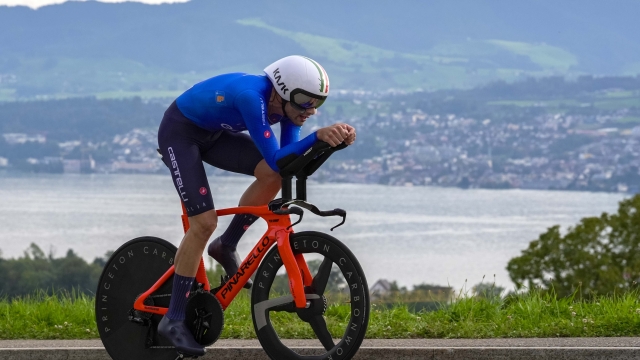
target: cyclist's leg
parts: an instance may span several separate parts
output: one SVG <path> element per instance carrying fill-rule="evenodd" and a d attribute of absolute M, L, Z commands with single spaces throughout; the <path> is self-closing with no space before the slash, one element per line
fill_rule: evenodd
<path fill-rule="evenodd" d="M 209 164 L 227 171 L 249 175 L 253 175 L 256 179 L 245 192 L 241 198 L 239 204 L 241 206 L 256 206 L 265 205 L 276 196 L 281 186 L 281 179 L 280 175 L 269 167 L 253 141 L 249 135 L 245 133 L 233 133 L 224 131 L 215 142 L 211 148 L 202 154 L 202 159 Z"/>
<path fill-rule="evenodd" d="M 263 199 L 252 199 L 248 202 L 241 198 L 239 206 L 262 205 L 267 204 L 277 193 L 280 186 L 280 178 L 278 174 L 272 171 L 277 177 L 268 178 L 268 172 L 255 170 L 261 168 L 260 163 L 266 163 L 253 141 L 247 134 L 239 133 L 223 132 L 212 147 L 202 155 L 204 161 L 216 167 L 232 172 L 256 176 L 256 181 L 249 187 L 267 194 Z M 237 243 L 248 228 L 258 217 L 248 214 L 239 214 L 234 216 L 226 231 L 209 245 L 208 253 L 225 268 L 226 273 L 230 276 L 236 273 L 240 262 L 240 258 L 236 250 Z M 252 286 L 250 281 L 244 286 L 248 288 Z M 256 183 L 263 184 L 268 186 L 257 186 Z M 272 189 L 275 182 L 278 189 Z"/>
<path fill-rule="evenodd" d="M 203 160 L 213 166 L 232 172 L 255 176 L 256 180 L 249 187 L 242 196 L 239 203 L 240 206 L 257 206 L 266 204 L 275 197 L 281 187 L 281 177 L 269 167 L 249 135 L 242 133 L 223 132 L 212 147 L 206 152 L 202 154 Z M 224 244 L 234 248 L 246 229 L 256 220 L 256 216 L 236 215 L 222 238 Z"/>
<path fill-rule="evenodd" d="M 184 237 L 176 255 L 174 280 L 169 310 L 158 326 L 158 332 L 173 343 L 177 350 L 192 355 L 204 355 L 204 348 L 198 344 L 184 322 L 186 304 L 204 248 L 217 224 L 217 219 L 209 187 L 200 154 L 202 148 L 214 137 L 214 133 L 198 128 L 181 114 L 174 103 L 168 109 L 160 127 L 158 135 L 159 146 L 165 163 L 169 168 L 176 189 L 186 209 L 190 219 L 190 229 Z"/>
<path fill-rule="evenodd" d="M 159 148 L 165 163 L 169 168 L 176 189 L 186 209 L 190 224 L 190 228 L 179 247 L 175 262 L 176 268 L 176 273 L 185 276 L 195 276 L 204 247 L 217 225 L 217 218 L 209 185 L 202 161 L 201 152 L 211 146 L 218 134 L 200 128 L 184 117 L 173 103 L 165 114 L 158 133 Z"/>
<path fill-rule="evenodd" d="M 282 182 L 281 176 L 268 165 L 263 158 L 256 166 L 254 170 L 254 175 L 256 179 L 247 189 L 243 194 L 240 200 L 240 206 L 250 206 L 263 205 L 274 199 L 280 190 Z"/>

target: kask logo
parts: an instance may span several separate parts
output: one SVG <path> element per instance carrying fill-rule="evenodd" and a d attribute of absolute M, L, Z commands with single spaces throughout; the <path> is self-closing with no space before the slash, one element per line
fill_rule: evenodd
<path fill-rule="evenodd" d="M 284 82 L 284 81 L 281 80 L 282 76 L 280 72 L 279 68 L 278 68 L 273 71 L 273 76 L 276 83 L 280 88 L 284 95 L 285 94 L 289 91 L 289 90 Z"/>

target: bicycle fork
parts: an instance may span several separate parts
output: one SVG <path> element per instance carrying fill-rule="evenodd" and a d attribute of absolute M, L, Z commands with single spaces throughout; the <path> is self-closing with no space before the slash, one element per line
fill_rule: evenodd
<path fill-rule="evenodd" d="M 310 286 L 312 282 L 312 276 L 303 255 L 299 254 L 294 255 L 291 246 L 289 239 L 289 234 L 293 232 L 291 229 L 285 229 L 277 232 L 276 235 L 278 250 L 289 277 L 289 286 L 296 308 L 305 308 L 309 306 L 304 289 L 305 286 Z"/>

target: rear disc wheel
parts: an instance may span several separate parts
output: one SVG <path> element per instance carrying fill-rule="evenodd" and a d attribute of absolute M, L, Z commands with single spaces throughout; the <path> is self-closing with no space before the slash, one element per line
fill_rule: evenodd
<path fill-rule="evenodd" d="M 110 357 L 115 360 L 137 360 L 142 359 L 175 360 L 177 354 L 172 344 L 157 334 L 156 327 L 163 316 L 154 314 L 133 311 L 133 305 L 136 298 L 149 289 L 173 264 L 177 248 L 166 240 L 153 237 L 141 237 L 129 241 L 116 250 L 106 264 L 101 275 L 96 293 L 95 315 L 100 337 Z M 160 307 L 169 307 L 173 278 L 172 276 L 144 303 Z M 141 320 L 137 323 L 129 319 L 129 315 Z"/>

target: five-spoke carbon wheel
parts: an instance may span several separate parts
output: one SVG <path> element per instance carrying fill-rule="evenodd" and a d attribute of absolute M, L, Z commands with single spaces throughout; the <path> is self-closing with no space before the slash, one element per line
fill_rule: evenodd
<path fill-rule="evenodd" d="M 291 248 L 295 254 L 302 254 L 309 265 L 313 278 L 312 285 L 304 288 L 307 295 L 307 309 L 296 309 L 289 291 L 287 274 L 279 270 L 284 270 L 283 263 L 275 246 L 267 253 L 256 274 L 252 292 L 252 313 L 255 330 L 260 343 L 270 358 L 279 360 L 322 359 L 352 359 L 363 341 L 367 329 L 369 317 L 369 296 L 367 283 L 362 269 L 357 260 L 347 247 L 338 240 L 329 235 L 317 232 L 303 232 L 290 235 Z M 319 341 L 318 346 L 310 348 L 288 348 L 279 338 L 292 335 L 288 333 L 278 334 L 286 328 L 290 331 L 309 330 Z"/>
<path fill-rule="evenodd" d="M 136 298 L 147 290 L 172 266 L 177 249 L 170 242 L 154 237 L 141 237 L 129 241 L 116 250 L 105 266 L 99 281 L 96 293 L 95 314 L 100 337 L 110 357 L 115 360 L 138 360 L 142 359 L 173 360 L 177 357 L 175 348 L 166 340 L 157 334 L 156 329 L 161 316 L 132 310 Z M 171 276 L 145 303 L 145 304 L 165 307 L 169 306 L 173 280 Z"/>

